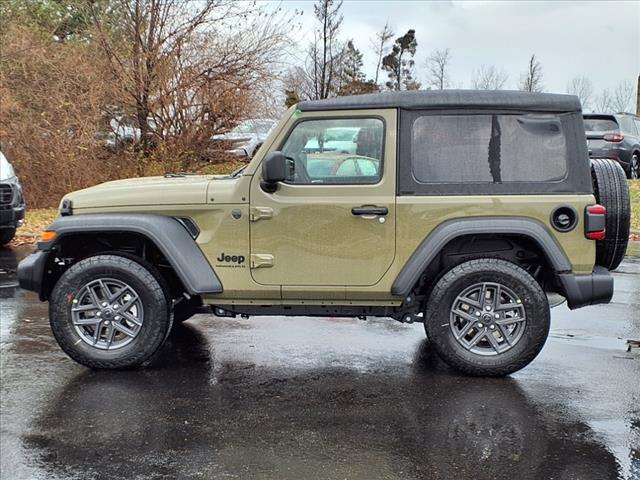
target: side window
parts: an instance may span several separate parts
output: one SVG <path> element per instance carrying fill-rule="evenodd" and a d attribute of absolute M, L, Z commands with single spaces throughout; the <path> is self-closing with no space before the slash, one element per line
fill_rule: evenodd
<path fill-rule="evenodd" d="M 374 184 L 379 182 L 382 176 L 384 137 L 384 123 L 380 118 L 361 117 L 363 118 L 306 120 L 297 124 L 290 133 L 281 150 L 289 161 L 289 170 L 286 182 L 293 184 Z"/>
<path fill-rule="evenodd" d="M 412 126 L 411 166 L 413 177 L 420 183 L 496 183 L 519 182 L 545 182 L 562 180 L 566 175 L 567 146 L 560 119 L 553 115 L 429 115 L 418 117 Z"/>
<path fill-rule="evenodd" d="M 636 118 L 634 118 L 634 122 L 637 130 L 638 132 L 639 137 L 640 135 L 640 119 Z"/>
<path fill-rule="evenodd" d="M 618 118 L 621 125 L 623 133 L 630 134 L 637 137 L 638 133 L 636 130 L 636 127 L 634 123 L 634 119 L 629 116 L 622 116 Z"/>

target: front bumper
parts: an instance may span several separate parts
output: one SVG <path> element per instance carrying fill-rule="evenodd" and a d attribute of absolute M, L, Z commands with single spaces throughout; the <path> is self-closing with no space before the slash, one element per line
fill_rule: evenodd
<path fill-rule="evenodd" d="M 18 264 L 17 271 L 18 282 L 20 287 L 27 290 L 33 291 L 38 293 L 40 300 L 45 300 L 43 284 L 45 277 L 44 273 L 46 266 L 48 254 L 50 252 L 37 251 L 24 259 Z"/>
<path fill-rule="evenodd" d="M 21 225 L 23 221 L 25 213 L 25 208 L 24 204 L 19 206 L 4 206 L 0 207 L 0 228 L 15 228 Z"/>
<path fill-rule="evenodd" d="M 603 267 L 596 266 L 592 274 L 588 275 L 576 275 L 571 273 L 558 275 L 563 288 L 568 305 L 570 309 L 576 309 L 584 306 L 597 304 L 608 303 L 611 301 L 614 289 L 614 280 L 609 271 Z"/>

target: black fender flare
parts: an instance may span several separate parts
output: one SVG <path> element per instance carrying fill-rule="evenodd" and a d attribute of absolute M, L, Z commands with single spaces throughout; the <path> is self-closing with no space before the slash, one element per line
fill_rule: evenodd
<path fill-rule="evenodd" d="M 431 262 L 450 241 L 460 236 L 478 234 L 515 234 L 534 240 L 544 252 L 549 262 L 556 273 L 571 272 L 571 265 L 567 257 L 548 229 L 540 222 L 534 219 L 515 217 L 478 217 L 470 218 L 453 219 L 442 223 L 433 230 L 421 243 L 409 258 L 393 283 L 391 293 L 396 296 L 406 297 L 416 284 L 422 274 Z"/>
<path fill-rule="evenodd" d="M 73 234 L 130 232 L 142 235 L 155 244 L 172 266 L 187 292 L 193 295 L 223 292 L 222 284 L 206 257 L 184 225 L 178 220 L 173 217 L 155 214 L 121 213 L 123 214 L 104 213 L 106 214 L 87 214 L 67 216 L 58 218 L 48 229 L 57 231 L 56 238 L 48 242 L 38 242 L 38 249 L 42 251 L 50 250 L 59 241 L 65 237 Z"/>

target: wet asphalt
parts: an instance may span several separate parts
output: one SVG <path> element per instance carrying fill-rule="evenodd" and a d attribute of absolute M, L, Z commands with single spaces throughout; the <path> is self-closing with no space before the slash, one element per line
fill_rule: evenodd
<path fill-rule="evenodd" d="M 552 310 L 552 333 L 541 355 L 527 368 L 505 379 L 468 378 L 454 373 L 433 354 L 420 325 L 404 325 L 391 320 L 284 318 L 221 319 L 214 316 L 197 316 L 173 332 L 157 359 L 146 369 L 114 372 L 89 370 L 68 359 L 55 344 L 48 325 L 47 305 L 16 286 L 15 266 L 27 249 L 0 249 L 0 373 L 1 387 L 0 478 L 5 479 L 266 479 L 560 479 L 565 480 L 640 479 L 640 350 L 627 351 L 626 339 L 640 339 L 640 243 L 634 243 L 616 275 L 614 303 L 570 311 L 563 305 Z"/>

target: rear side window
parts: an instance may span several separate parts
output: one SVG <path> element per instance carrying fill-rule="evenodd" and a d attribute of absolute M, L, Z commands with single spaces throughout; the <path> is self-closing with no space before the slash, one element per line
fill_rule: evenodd
<path fill-rule="evenodd" d="M 623 117 L 619 117 L 619 121 L 622 127 L 623 134 L 624 133 L 626 133 L 635 136 L 639 135 L 638 134 L 633 119 L 631 116 L 621 116 Z"/>
<path fill-rule="evenodd" d="M 523 182 L 548 182 L 561 181 L 567 175 L 567 144 L 561 121 L 557 115 L 538 114 L 523 115 L 476 114 L 472 115 L 427 115 L 416 118 L 412 125 L 411 168 L 414 179 L 419 183 L 428 184 L 446 183 L 465 184 Z"/>
<path fill-rule="evenodd" d="M 601 132 L 618 131 L 619 127 L 615 120 L 611 119 L 599 118 L 585 118 L 584 121 L 585 131 L 590 132 Z"/>

